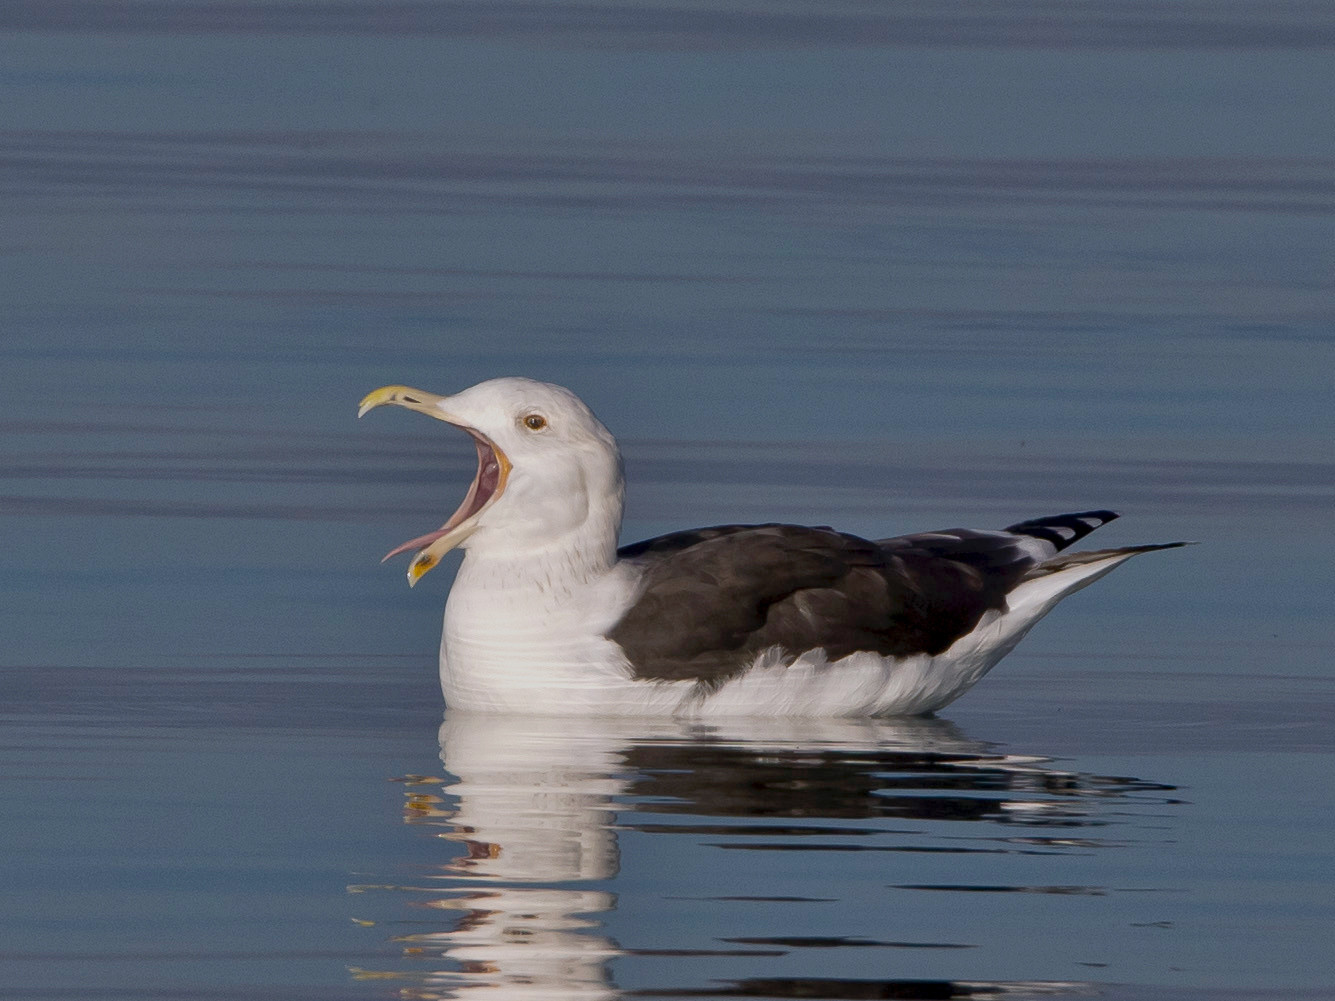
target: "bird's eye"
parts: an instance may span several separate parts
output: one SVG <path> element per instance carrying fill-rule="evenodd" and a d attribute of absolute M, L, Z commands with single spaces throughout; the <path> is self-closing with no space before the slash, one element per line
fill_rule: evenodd
<path fill-rule="evenodd" d="M 536 431 L 542 430 L 547 426 L 547 422 L 546 418 L 539 414 L 533 413 L 522 418 L 522 422 L 529 430 Z"/>

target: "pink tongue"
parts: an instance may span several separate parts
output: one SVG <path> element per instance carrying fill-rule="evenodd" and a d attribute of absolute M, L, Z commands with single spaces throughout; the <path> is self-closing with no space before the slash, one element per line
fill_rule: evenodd
<path fill-rule="evenodd" d="M 382 558 L 382 563 L 393 557 L 406 551 L 424 549 L 447 534 L 478 511 L 489 500 L 496 489 L 499 481 L 500 467 L 491 448 L 484 439 L 471 431 L 477 451 L 479 466 L 478 471 L 465 499 L 460 506 L 441 528 L 401 544 Z"/>
<path fill-rule="evenodd" d="M 448 533 L 455 526 L 447 525 L 440 529 L 408 541 L 400 545 L 385 555 L 382 559 L 382 563 L 397 555 L 410 550 L 419 550 L 428 546 Z"/>

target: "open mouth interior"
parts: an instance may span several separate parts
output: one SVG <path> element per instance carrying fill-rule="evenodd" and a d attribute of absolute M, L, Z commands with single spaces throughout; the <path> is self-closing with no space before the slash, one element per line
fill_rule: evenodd
<path fill-rule="evenodd" d="M 412 550 L 420 551 L 456 529 L 481 511 L 499 492 L 503 484 L 502 460 L 496 448 L 481 434 L 469 428 L 464 428 L 473 439 L 477 450 L 478 468 L 467 494 L 458 508 L 441 528 L 403 543 L 391 551 L 383 558 L 383 562 L 401 553 Z"/>

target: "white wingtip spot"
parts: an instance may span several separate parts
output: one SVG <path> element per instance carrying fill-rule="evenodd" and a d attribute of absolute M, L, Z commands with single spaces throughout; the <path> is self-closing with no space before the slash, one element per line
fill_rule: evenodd
<path fill-rule="evenodd" d="M 1049 542 L 1034 537 L 1020 536 L 1015 543 L 1015 548 L 1022 552 L 1036 563 L 1040 563 L 1050 558 L 1056 554 L 1057 550 L 1056 546 Z"/>

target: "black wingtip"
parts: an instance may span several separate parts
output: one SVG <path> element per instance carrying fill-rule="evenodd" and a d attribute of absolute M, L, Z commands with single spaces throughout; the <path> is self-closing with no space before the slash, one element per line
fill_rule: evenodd
<path fill-rule="evenodd" d="M 1093 510 L 1038 518 L 1025 521 L 1007 527 L 1005 531 L 1040 539 L 1053 545 L 1060 551 L 1083 538 L 1098 528 L 1119 517 L 1118 513 L 1110 510 Z"/>

